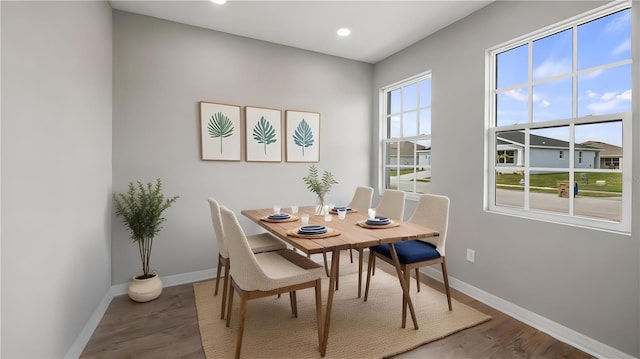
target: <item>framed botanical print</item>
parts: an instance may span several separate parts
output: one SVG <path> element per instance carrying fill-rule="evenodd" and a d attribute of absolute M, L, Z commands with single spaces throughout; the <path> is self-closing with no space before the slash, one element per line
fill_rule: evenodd
<path fill-rule="evenodd" d="M 282 112 L 279 110 L 265 108 L 245 106 L 245 131 L 246 161 L 282 162 Z"/>
<path fill-rule="evenodd" d="M 201 101 L 200 106 L 201 146 L 201 160 L 241 161 L 241 115 L 240 106 L 223 104 Z"/>
<path fill-rule="evenodd" d="M 286 110 L 286 162 L 319 162 L 320 149 L 320 113 L 291 110 Z"/>

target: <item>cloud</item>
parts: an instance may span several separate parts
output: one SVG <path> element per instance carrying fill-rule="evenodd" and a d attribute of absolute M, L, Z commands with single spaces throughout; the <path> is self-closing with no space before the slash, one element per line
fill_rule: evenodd
<path fill-rule="evenodd" d="M 545 100 L 544 99 L 541 103 L 541 106 L 546 108 L 552 105 L 551 104 L 549 101 Z"/>
<path fill-rule="evenodd" d="M 590 98 L 598 98 L 598 94 L 590 90 L 587 90 L 587 96 Z"/>
<path fill-rule="evenodd" d="M 535 68 L 533 72 L 534 78 L 544 78 L 567 73 L 571 71 L 571 59 L 564 59 L 557 61 L 551 59 L 547 59 L 541 64 Z"/>
<path fill-rule="evenodd" d="M 626 28 L 630 25 L 630 10 L 625 11 L 620 13 L 622 15 L 613 17 L 605 26 L 605 32 L 611 33 L 613 32 L 617 32 Z"/>
<path fill-rule="evenodd" d="M 630 38 L 627 38 L 621 42 L 613 51 L 614 56 L 615 55 L 619 55 L 620 54 L 631 50 L 631 42 Z"/>
<path fill-rule="evenodd" d="M 587 105 L 587 109 L 596 114 L 619 112 L 624 111 L 627 106 L 628 108 L 627 102 L 631 102 L 631 88 L 620 93 L 612 92 L 608 92 L 598 97 L 597 97 L 599 101 Z M 588 90 L 590 98 L 594 98 L 590 94 L 596 94 Z"/>
<path fill-rule="evenodd" d="M 514 99 L 518 101 L 526 101 L 528 96 L 527 97 L 527 93 L 524 93 L 522 89 L 515 89 L 504 92 L 505 96 Z"/>

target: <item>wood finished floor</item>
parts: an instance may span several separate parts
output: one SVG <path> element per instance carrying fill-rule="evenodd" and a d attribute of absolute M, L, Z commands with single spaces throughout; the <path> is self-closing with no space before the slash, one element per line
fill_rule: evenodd
<path fill-rule="evenodd" d="M 205 359 L 201 344 L 192 284 L 186 284 L 165 288 L 159 299 L 146 303 L 135 303 L 125 295 L 114 298 L 83 352 L 81 358 L 96 358 L 113 359 L 134 358 L 139 359 L 176 358 Z M 592 358 L 592 356 L 557 340 L 546 334 L 524 324 L 470 297 L 452 289 L 453 298 L 491 316 L 492 320 L 396 356 L 397 359 L 437 358 Z M 442 284 L 430 278 L 422 276 L 423 283 L 442 291 Z M 390 272 L 391 267 L 379 261 L 377 267 Z"/>

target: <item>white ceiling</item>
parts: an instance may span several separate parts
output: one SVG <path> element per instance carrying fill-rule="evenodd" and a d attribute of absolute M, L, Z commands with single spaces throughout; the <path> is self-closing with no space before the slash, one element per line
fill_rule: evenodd
<path fill-rule="evenodd" d="M 229 0 L 225 5 L 217 5 L 207 0 L 193 1 L 138 1 L 124 1 L 110 0 L 110 4 L 115 9 L 136 13 L 233 34 L 369 63 L 376 63 L 481 8 L 492 2 L 484 0 L 464 1 L 433 1 L 429 0 L 397 1 L 315 1 L 307 0 L 285 1 L 255 1 Z M 349 27 L 352 32 L 348 38 L 341 38 L 335 33 L 339 27 Z"/>

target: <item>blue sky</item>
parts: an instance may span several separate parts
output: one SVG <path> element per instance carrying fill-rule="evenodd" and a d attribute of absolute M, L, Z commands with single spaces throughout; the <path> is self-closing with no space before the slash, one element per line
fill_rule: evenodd
<path fill-rule="evenodd" d="M 601 66 L 631 59 L 631 31 L 630 8 L 611 15 L 577 26 L 577 71 L 586 71 L 577 76 L 577 117 L 631 111 L 631 64 L 605 68 Z M 572 70 L 573 29 L 569 29 L 534 41 L 532 48 L 533 53 L 532 74 L 534 82 L 558 76 L 555 80 L 534 84 L 532 97 L 533 121 L 538 122 L 573 117 Z M 513 87 L 497 96 L 497 125 L 504 125 L 527 122 L 528 118 L 528 44 L 497 55 L 498 71 L 497 88 Z M 584 126 L 576 129 L 576 143 L 590 140 L 599 141 L 622 146 L 622 127 L 620 123 Z M 568 129 L 561 129 L 557 131 L 548 131 L 549 134 L 558 133 L 559 139 L 568 140 Z"/>

